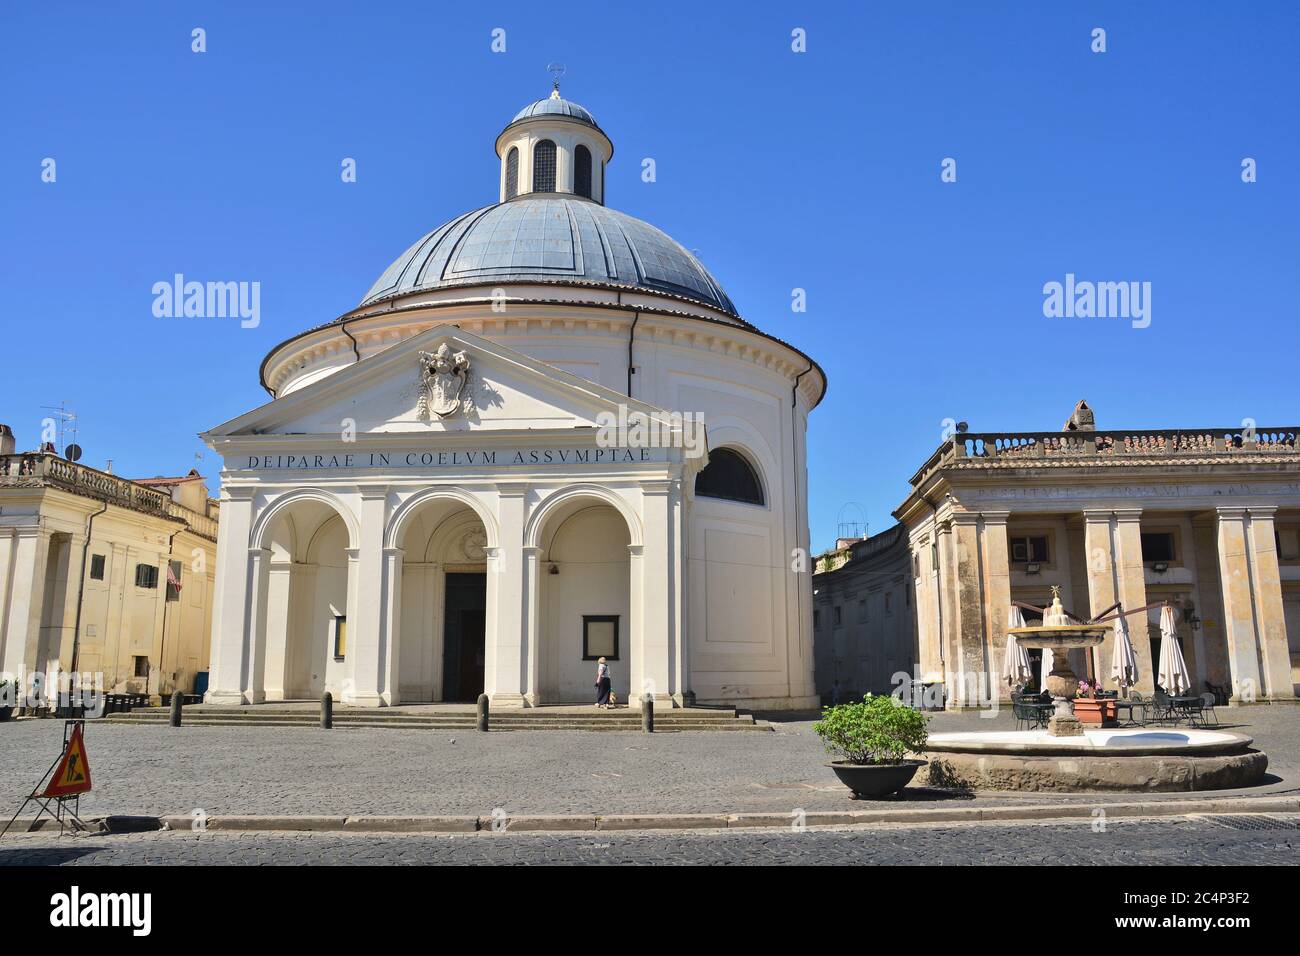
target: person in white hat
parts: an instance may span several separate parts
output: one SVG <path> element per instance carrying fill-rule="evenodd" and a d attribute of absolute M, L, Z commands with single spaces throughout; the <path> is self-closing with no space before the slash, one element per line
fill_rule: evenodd
<path fill-rule="evenodd" d="M 602 656 L 598 661 L 597 678 L 595 684 L 597 691 L 597 701 L 595 706 L 608 708 L 610 704 L 611 680 L 610 673 L 606 658 Z"/>

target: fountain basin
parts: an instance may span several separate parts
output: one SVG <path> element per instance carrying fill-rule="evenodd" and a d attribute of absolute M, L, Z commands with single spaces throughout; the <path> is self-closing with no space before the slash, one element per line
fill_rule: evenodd
<path fill-rule="evenodd" d="M 1089 728 L 1077 736 L 1052 736 L 1044 730 L 931 734 L 928 740 L 926 756 L 931 760 L 921 779 L 931 785 L 983 790 L 1083 792 L 1098 791 L 1177 792 L 1242 788 L 1260 783 L 1267 768 L 1267 755 L 1253 749 L 1251 736 L 1217 730 L 1132 728 L 1120 729 Z"/>

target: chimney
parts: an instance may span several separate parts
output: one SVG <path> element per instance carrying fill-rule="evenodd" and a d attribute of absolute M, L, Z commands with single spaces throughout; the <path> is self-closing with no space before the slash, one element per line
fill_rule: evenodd
<path fill-rule="evenodd" d="M 14 454 L 16 450 L 16 441 L 12 430 L 9 425 L 0 424 L 0 455 L 5 455 Z"/>
<path fill-rule="evenodd" d="M 1080 400 L 1076 405 L 1072 414 L 1063 427 L 1062 431 L 1095 431 L 1095 419 L 1093 411 L 1087 404 L 1085 400 Z"/>

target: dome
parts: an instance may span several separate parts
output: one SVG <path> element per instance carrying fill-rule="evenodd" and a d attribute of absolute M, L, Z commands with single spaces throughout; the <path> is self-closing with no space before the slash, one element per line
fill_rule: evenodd
<path fill-rule="evenodd" d="M 558 92 L 545 99 L 539 100 L 525 107 L 516 114 L 512 120 L 512 124 L 526 119 L 549 116 L 565 116 L 590 125 L 598 129 L 600 128 L 591 113 L 580 105 L 559 96 Z"/>
<path fill-rule="evenodd" d="M 534 194 L 474 210 L 448 222 L 424 236 L 390 265 L 359 305 L 364 306 L 381 299 L 414 292 L 466 285 L 527 282 L 568 283 L 633 288 L 684 298 L 739 318 L 731 300 L 697 258 L 666 234 L 650 224 L 594 202 L 557 194 Z"/>

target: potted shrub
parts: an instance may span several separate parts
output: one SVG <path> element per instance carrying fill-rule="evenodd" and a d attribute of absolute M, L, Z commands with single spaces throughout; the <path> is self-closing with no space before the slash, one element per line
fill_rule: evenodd
<path fill-rule="evenodd" d="M 1113 698 L 1101 697 L 1102 685 L 1100 681 L 1093 681 L 1085 678 L 1078 682 L 1078 693 L 1073 702 L 1074 715 L 1083 725 L 1108 727 L 1117 725 L 1117 701 Z"/>
<path fill-rule="evenodd" d="M 18 684 L 16 680 L 8 677 L 0 677 L 0 721 L 5 721 L 10 719 L 17 704 L 18 692 Z"/>
<path fill-rule="evenodd" d="M 823 741 L 827 751 L 842 757 L 829 764 L 839 778 L 853 793 L 855 798 L 873 798 L 885 796 L 905 787 L 926 760 L 905 758 L 909 752 L 921 753 L 927 740 L 925 715 L 887 695 L 867 695 L 861 701 L 824 708 L 821 720 L 814 724 L 813 730 Z"/>

